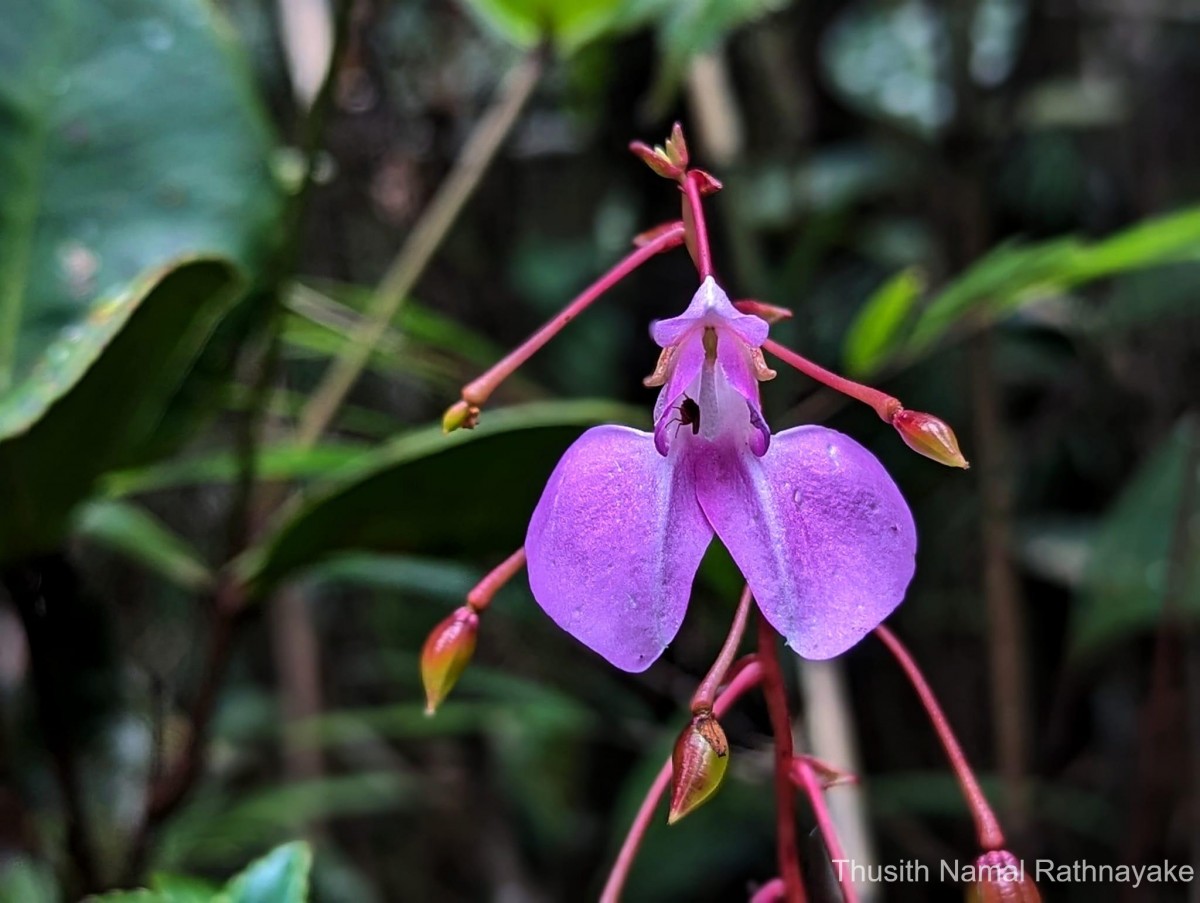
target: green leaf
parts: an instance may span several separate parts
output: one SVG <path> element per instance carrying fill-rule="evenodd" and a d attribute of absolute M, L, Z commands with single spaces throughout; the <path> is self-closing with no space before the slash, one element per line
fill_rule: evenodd
<path fill-rule="evenodd" d="M 222 894 L 218 888 L 205 881 L 192 877 L 165 873 L 157 873 L 151 877 L 150 885 L 153 890 L 163 895 L 172 903 L 228 903 L 228 897 Z"/>
<path fill-rule="evenodd" d="M 906 340 L 893 347 L 891 358 L 914 358 L 925 353 L 950 333 L 966 325 L 981 326 L 1033 304 L 1096 280 L 1151 267 L 1200 260 L 1200 208 L 1194 207 L 1138 223 L 1103 240 L 1090 244 L 1076 237 L 1064 237 L 1030 245 L 1010 244 L 998 247 L 979 260 L 933 298 L 919 316 Z"/>
<path fill-rule="evenodd" d="M 79 379 L 127 319 L 145 289 L 130 290 L 143 274 L 186 256 L 212 255 L 250 267 L 261 255 L 278 206 L 278 194 L 267 167 L 271 136 L 243 61 L 203 0 L 57 0 L 13 5 L 0 38 L 0 171 L 0 314 L 0 437 L 27 428 Z"/>
<path fill-rule="evenodd" d="M 249 866 L 230 881 L 226 888 L 231 903 L 304 903 L 308 897 L 309 874 L 312 862 L 311 848 L 304 842 L 294 842 L 278 847 Z"/>
<path fill-rule="evenodd" d="M 235 452 L 223 451 L 110 473 L 102 480 L 101 487 L 104 493 L 115 498 L 188 486 L 228 483 L 236 479 L 240 469 L 240 463 Z M 302 480 L 320 476 L 329 476 L 361 459 L 368 450 L 368 446 L 345 442 L 329 442 L 310 448 L 287 444 L 269 446 L 260 451 L 255 470 L 262 480 Z"/>
<path fill-rule="evenodd" d="M 1200 440 L 1200 428 L 1193 420 L 1184 420 L 1135 474 L 1101 524 L 1084 577 L 1084 588 L 1071 616 L 1070 651 L 1076 658 L 1095 654 L 1112 643 L 1154 628 L 1159 623 L 1167 593 L 1175 593 L 1176 604 L 1183 607 L 1179 614 L 1192 618 L 1200 613 L 1200 542 L 1194 523 L 1200 506 L 1200 485 L 1185 489 L 1185 481 L 1200 482 L 1200 474 L 1195 472 L 1195 446 Z M 1176 546 L 1175 532 L 1182 523 L 1193 535 L 1181 543 L 1182 559 L 1172 561 Z M 1188 499 L 1192 507 L 1190 517 L 1180 518 L 1179 506 Z"/>
<path fill-rule="evenodd" d="M 270 537 L 242 561 L 243 573 L 258 594 L 336 552 L 348 550 L 403 551 L 412 554 L 434 554 L 447 550 L 509 551 L 521 544 L 529 515 L 560 455 L 585 427 L 604 422 L 643 423 L 645 412 L 605 401 L 538 402 L 485 413 L 480 427 L 444 435 L 439 426 L 414 431 L 373 452 L 286 513 Z"/>
<path fill-rule="evenodd" d="M 108 342 L 83 379 L 76 383 L 35 422 L 15 434 L 0 436 L 0 497 L 6 501 L 0 516 L 0 562 L 57 546 L 66 532 L 73 507 L 90 492 L 98 475 L 128 462 L 130 451 L 153 435 L 162 414 L 213 326 L 235 296 L 237 277 L 226 263 L 196 260 L 140 283 L 124 302 L 134 307 L 122 329 Z"/>
<path fill-rule="evenodd" d="M 551 37 L 561 53 L 570 54 L 588 42 L 602 36 L 614 23 L 626 0 L 466 0 L 466 6 L 486 24 L 507 40 L 521 47 L 533 47 L 546 37 Z"/>
<path fill-rule="evenodd" d="M 246 65 L 205 0 L 57 0 L 14 6 L 0 37 L 0 226 L 0 494 L 7 502 L 0 528 L 0 561 L 60 543 L 70 510 L 104 469 L 120 465 L 139 444 L 147 443 L 216 321 L 232 301 L 235 279 L 231 264 L 251 274 L 266 255 L 281 196 L 267 166 L 272 138 Z"/>
<path fill-rule="evenodd" d="M 172 533 L 147 511 L 133 504 L 114 500 L 94 500 L 84 505 L 78 512 L 75 522 L 75 532 L 90 540 L 129 557 L 182 588 L 192 591 L 202 590 L 213 585 L 214 577 L 196 550 L 182 538 Z"/>
<path fill-rule="evenodd" d="M 58 903 L 62 898 L 51 870 L 41 862 L 22 856 L 17 856 L 7 860 L 0 868 L 0 903 Z"/>
<path fill-rule="evenodd" d="M 924 279 L 918 268 L 908 268 L 898 273 L 883 283 L 868 299 L 846 335 L 843 354 L 847 369 L 852 375 L 864 377 L 874 373 L 900 339 L 899 334 L 924 287 Z"/>

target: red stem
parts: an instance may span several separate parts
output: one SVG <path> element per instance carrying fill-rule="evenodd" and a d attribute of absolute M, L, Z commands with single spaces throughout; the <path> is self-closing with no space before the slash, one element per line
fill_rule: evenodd
<path fill-rule="evenodd" d="M 485 373 L 464 387 L 462 391 L 462 400 L 471 406 L 482 407 L 500 383 L 522 365 L 570 322 L 610 288 L 648 260 L 660 253 L 679 246 L 684 240 L 684 224 L 678 223 L 653 237 L 645 244 L 637 248 L 574 299 L 557 315 L 541 327 L 523 343 Z"/>
<path fill-rule="evenodd" d="M 711 710 L 718 687 L 724 681 L 740 645 L 744 634 L 752 604 L 752 596 L 747 585 L 742 593 L 727 637 L 716 659 L 705 677 L 694 693 L 691 707 L 694 714 Z"/>
<path fill-rule="evenodd" d="M 797 851 L 794 797 L 790 774 L 793 757 L 793 745 L 785 686 L 776 648 L 776 632 L 760 614 L 758 628 L 759 645 L 758 652 L 763 671 L 763 690 L 775 740 L 775 788 L 777 808 L 777 851 L 780 873 L 785 885 L 787 903 L 803 903 L 806 899 Z"/>
<path fill-rule="evenodd" d="M 704 215 L 698 178 L 696 172 L 687 172 L 682 185 L 691 215 L 691 236 L 694 242 L 695 261 L 701 281 L 713 275 L 713 269 L 705 217 Z"/>
<path fill-rule="evenodd" d="M 769 339 L 763 343 L 762 348 L 811 378 L 837 391 L 872 407 L 880 418 L 891 424 L 892 418 L 903 408 L 899 400 L 878 390 L 842 377 L 816 364 L 773 340 Z"/>
<path fill-rule="evenodd" d="M 881 625 L 873 631 L 888 648 L 908 677 L 929 717 L 960 784 L 975 822 L 979 845 L 987 852 L 1004 848 L 1005 840 L 997 819 L 986 798 L 932 690 L 908 650 L 888 628 Z"/>
<path fill-rule="evenodd" d="M 635 817 L 607 880 L 600 899 L 601 903 L 618 903 L 620 897 L 642 841 L 657 807 L 670 785 L 672 773 L 672 762 L 669 756 L 648 791 Z M 714 717 L 723 717 L 738 699 L 761 682 L 763 678 L 763 668 L 756 662 L 751 662 L 740 669 L 713 704 Z"/>
<path fill-rule="evenodd" d="M 858 897 L 849 870 L 840 867 L 848 862 L 824 797 L 824 790 L 816 776 L 812 765 L 806 757 L 800 756 L 794 759 L 792 765 L 792 776 L 798 782 L 808 798 L 817 824 L 822 836 L 831 862 L 835 864 L 835 869 L 843 895 L 844 903 L 857 903 Z"/>
<path fill-rule="evenodd" d="M 478 614 L 487 608 L 495 594 L 517 574 L 526 564 L 525 549 L 521 547 L 490 572 L 467 594 L 466 601 L 468 606 Z"/>

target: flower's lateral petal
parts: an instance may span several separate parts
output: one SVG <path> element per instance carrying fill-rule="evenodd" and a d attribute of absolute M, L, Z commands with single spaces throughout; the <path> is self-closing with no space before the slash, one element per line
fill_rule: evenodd
<path fill-rule="evenodd" d="M 587 431 L 569 448 L 555 469 L 532 516 L 525 543 L 530 585 L 536 601 L 561 628 L 621 669 L 640 672 L 657 659 L 682 624 L 696 571 L 713 534 L 697 502 L 690 467 L 677 465 L 655 452 L 650 434 L 618 426 L 601 426 Z"/>
<path fill-rule="evenodd" d="M 652 337 L 659 346 L 664 348 L 678 343 L 692 329 L 702 325 L 731 330 L 750 346 L 759 347 L 766 340 L 769 330 L 768 324 L 759 317 L 741 313 L 734 308 L 728 297 L 712 277 L 707 277 L 694 295 L 687 309 L 680 316 L 655 322 L 651 328 Z"/>
<path fill-rule="evenodd" d="M 698 334 L 678 347 L 667 382 L 659 393 L 654 412 L 656 448 L 665 456 L 679 424 L 678 406 L 699 375 L 704 361 L 702 334 Z"/>
<path fill-rule="evenodd" d="M 718 362 L 730 386 L 743 397 L 750 409 L 750 417 L 752 432 L 749 438 L 750 448 L 754 454 L 760 457 L 765 454 L 771 440 L 771 434 L 761 410 L 759 382 L 746 347 L 726 336 L 718 340 L 717 351 Z"/>
<path fill-rule="evenodd" d="M 916 533 L 911 514 L 898 489 L 876 458 L 848 436 L 821 427 L 805 426 L 775 434 L 768 453 L 758 459 L 732 446 L 713 447 L 711 454 L 694 457 L 697 495 L 706 516 L 744 574 L 762 613 L 800 655 L 812 659 L 832 658 L 854 645 L 893 611 L 902 599 L 915 568 Z"/>

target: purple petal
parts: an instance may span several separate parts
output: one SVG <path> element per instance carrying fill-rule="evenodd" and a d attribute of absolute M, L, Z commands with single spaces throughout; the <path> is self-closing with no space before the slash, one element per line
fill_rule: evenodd
<path fill-rule="evenodd" d="M 690 385 L 697 379 L 703 365 L 705 355 L 702 339 L 698 336 L 677 347 L 676 354 L 670 377 L 659 394 L 654 411 L 655 425 L 655 444 L 660 454 L 666 455 L 679 425 L 678 407 Z"/>
<path fill-rule="evenodd" d="M 800 655 L 813 659 L 832 658 L 854 645 L 891 613 L 901 601 L 915 569 L 916 536 L 912 516 L 896 485 L 873 455 L 849 437 L 823 427 L 805 426 L 775 434 L 769 451 L 760 459 L 727 445 L 695 458 L 697 496 L 706 516 L 744 574 L 764 616 Z"/>
<path fill-rule="evenodd" d="M 768 336 L 769 325 L 759 317 L 741 313 L 734 308 L 728 297 L 712 277 L 708 277 L 700 286 L 684 313 L 674 318 L 658 321 L 652 325 L 651 334 L 657 344 L 664 348 L 678 343 L 691 330 L 701 326 L 711 326 L 731 330 L 745 342 L 755 347 L 761 346 Z"/>
<path fill-rule="evenodd" d="M 619 668 L 636 673 L 647 668 L 673 639 L 683 621 L 695 573 L 713 533 L 698 505 L 690 466 L 679 466 L 656 452 L 651 435 L 616 425 L 589 429 L 567 451 L 555 469 L 534 512 L 526 539 L 529 583 L 536 601 L 560 627 Z"/>
<path fill-rule="evenodd" d="M 729 383 L 737 393 L 743 397 L 749 407 L 752 430 L 749 439 L 751 449 L 754 454 L 760 457 L 766 453 L 772 437 L 761 410 L 759 383 L 758 378 L 750 359 L 748 349 L 729 336 L 722 336 L 718 342 L 717 355 L 719 363 Z"/>

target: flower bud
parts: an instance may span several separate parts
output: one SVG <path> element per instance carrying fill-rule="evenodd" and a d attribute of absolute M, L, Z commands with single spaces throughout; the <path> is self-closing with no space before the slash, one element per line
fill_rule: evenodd
<path fill-rule="evenodd" d="M 701 805 L 717 790 L 724 776 L 728 762 L 728 747 L 724 731 L 710 712 L 695 715 L 676 741 L 672 757 L 673 768 L 671 801 L 668 817 L 668 824 L 674 823 Z"/>
<path fill-rule="evenodd" d="M 700 195 L 707 196 L 714 194 L 721 190 L 723 186 L 721 182 L 706 171 L 698 169 L 690 170 L 698 186 Z"/>
<path fill-rule="evenodd" d="M 967 469 L 969 464 L 961 452 L 954 431 L 941 419 L 925 413 L 901 409 L 891 419 L 892 425 L 896 428 L 904 442 L 914 451 L 943 465 Z"/>
<path fill-rule="evenodd" d="M 666 139 L 664 151 L 668 159 L 682 170 L 686 170 L 689 160 L 688 150 L 682 127 L 679 122 L 674 122 L 670 138 Z"/>
<path fill-rule="evenodd" d="M 427 698 L 426 713 L 432 715 L 453 687 L 469 662 L 475 649 L 479 620 L 478 614 L 467 605 L 457 609 L 431 631 L 423 647 L 420 662 L 421 675 Z"/>
<path fill-rule="evenodd" d="M 1041 897 L 1034 882 L 1026 875 L 1023 863 L 1007 850 L 985 852 L 976 860 L 973 870 L 975 880 L 967 892 L 967 903 L 1040 903 Z"/>
<path fill-rule="evenodd" d="M 629 149 L 659 176 L 673 180 L 679 180 L 684 172 L 684 167 L 681 166 L 669 156 L 667 151 L 660 147 L 652 148 L 642 142 L 635 141 L 630 143 Z"/>
<path fill-rule="evenodd" d="M 477 425 L 480 412 L 478 407 L 470 404 L 464 400 L 460 400 L 446 410 L 444 414 L 442 423 L 444 432 L 449 433 L 461 428 L 472 429 Z"/>

